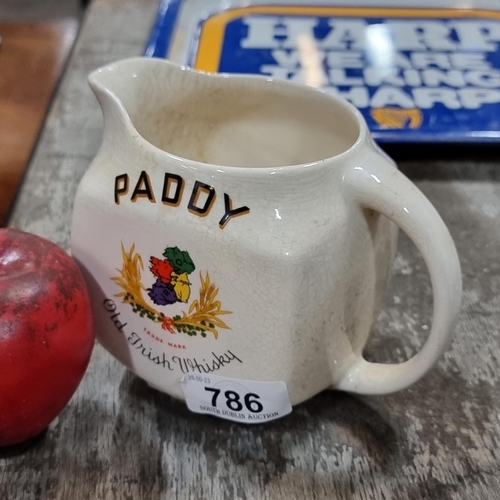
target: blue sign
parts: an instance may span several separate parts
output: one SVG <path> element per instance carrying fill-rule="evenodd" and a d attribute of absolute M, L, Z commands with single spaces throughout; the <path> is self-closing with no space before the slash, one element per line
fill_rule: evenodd
<path fill-rule="evenodd" d="M 191 53 L 186 63 L 197 69 L 216 72 L 257 74 L 304 83 L 347 99 L 360 109 L 376 139 L 380 141 L 407 142 L 497 141 L 500 137 L 500 11 L 443 9 L 320 7 L 283 5 L 258 5 L 221 11 L 198 23 L 198 30 L 193 35 Z"/>

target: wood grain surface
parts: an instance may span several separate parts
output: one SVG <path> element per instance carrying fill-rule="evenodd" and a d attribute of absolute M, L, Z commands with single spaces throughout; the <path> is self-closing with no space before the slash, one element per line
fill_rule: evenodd
<path fill-rule="evenodd" d="M 0 226 L 5 217 L 25 168 L 47 109 L 50 99 L 62 70 L 64 63 L 73 44 L 79 24 L 75 18 L 54 21 L 40 22 L 0 22 L 0 35 L 2 39 L 0 50 Z"/>
<path fill-rule="evenodd" d="M 0 458 L 0 499 L 43 500 L 232 499 L 305 500 L 309 499 L 410 500 L 500 499 L 500 159 L 498 148 L 392 148 L 403 171 L 413 179 L 440 211 L 457 244 L 464 275 L 464 304 L 453 344 L 435 369 L 426 378 L 408 390 L 384 397 L 359 397 L 337 392 L 325 392 L 295 408 L 290 417 L 253 428 L 193 414 L 182 404 L 154 390 L 123 368 L 97 345 L 89 370 L 76 395 L 42 440 L 28 452 L 12 458 Z M 86 83 L 86 73 L 115 59 L 142 53 L 157 7 L 155 0 L 96 0 L 92 5 L 14 209 L 10 225 L 48 237 L 68 249 L 72 203 L 77 184 L 97 150 L 102 132 L 101 112 Z M 365 353 L 370 360 L 401 361 L 415 354 L 429 330 L 432 298 L 427 272 L 420 256 L 405 237 L 401 237 L 385 308 Z"/>

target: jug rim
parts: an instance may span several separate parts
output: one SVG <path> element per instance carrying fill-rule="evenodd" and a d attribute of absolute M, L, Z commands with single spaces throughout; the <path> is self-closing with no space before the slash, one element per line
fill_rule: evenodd
<path fill-rule="evenodd" d="M 326 163 L 343 161 L 355 154 L 366 140 L 371 138 L 366 122 L 360 111 L 352 104 L 344 98 L 324 92 L 319 89 L 295 82 L 260 75 L 244 74 L 216 73 L 200 70 L 165 59 L 141 56 L 121 59 L 100 67 L 91 72 L 88 76 L 88 83 L 96 94 L 100 91 L 111 97 L 120 110 L 125 126 L 137 140 L 161 155 L 165 155 L 176 162 L 183 162 L 203 168 L 223 169 L 227 171 L 253 173 L 250 175 L 256 175 L 285 170 L 290 173 L 321 166 Z M 264 81 L 279 87 L 296 89 L 311 94 L 321 95 L 325 100 L 330 102 L 341 108 L 355 119 L 358 129 L 356 138 L 350 146 L 339 153 L 310 162 L 273 166 L 240 166 L 209 163 L 174 154 L 155 145 L 144 137 L 136 128 L 123 103 L 116 93 L 109 89 L 99 80 L 98 75 L 105 71 L 113 70 L 119 66 L 132 63 L 145 64 L 162 64 L 167 65 L 179 71 L 185 71 L 198 78 L 227 79 L 245 81 Z"/>

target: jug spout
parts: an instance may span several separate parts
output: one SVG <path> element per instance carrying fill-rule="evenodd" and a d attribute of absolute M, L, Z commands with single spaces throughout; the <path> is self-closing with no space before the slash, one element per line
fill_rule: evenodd
<path fill-rule="evenodd" d="M 137 100 L 138 84 L 144 77 L 139 70 L 141 58 L 134 58 L 121 61 L 102 67 L 96 70 L 89 75 L 88 80 L 90 86 L 97 98 L 103 111 L 105 127 L 104 132 L 104 139 L 115 133 L 133 133 L 134 129 L 131 120 L 130 112 L 134 113 L 134 102 Z"/>
<path fill-rule="evenodd" d="M 130 136 L 139 136 L 163 150 L 161 140 L 157 140 L 158 130 L 164 130 L 172 121 L 171 116 L 178 100 L 179 94 L 188 87 L 195 87 L 195 72 L 165 60 L 154 58 L 136 57 L 122 60 L 100 68 L 89 75 L 89 83 L 100 103 L 103 111 L 105 126 L 104 137 L 117 133 L 118 126 L 118 133 Z"/>

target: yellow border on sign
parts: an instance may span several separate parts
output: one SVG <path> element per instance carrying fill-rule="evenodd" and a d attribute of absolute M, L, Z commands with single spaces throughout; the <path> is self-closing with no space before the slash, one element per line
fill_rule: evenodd
<path fill-rule="evenodd" d="M 228 10 L 215 15 L 209 18 L 203 23 L 194 68 L 200 70 L 210 72 L 218 72 L 225 31 L 227 24 L 235 19 L 251 14 L 304 15 L 317 16 L 362 17 L 395 17 L 428 18 L 440 17 L 449 18 L 495 18 L 500 19 L 500 12 L 488 10 L 446 9 L 393 8 L 335 7 L 280 6 L 253 6 Z"/>

